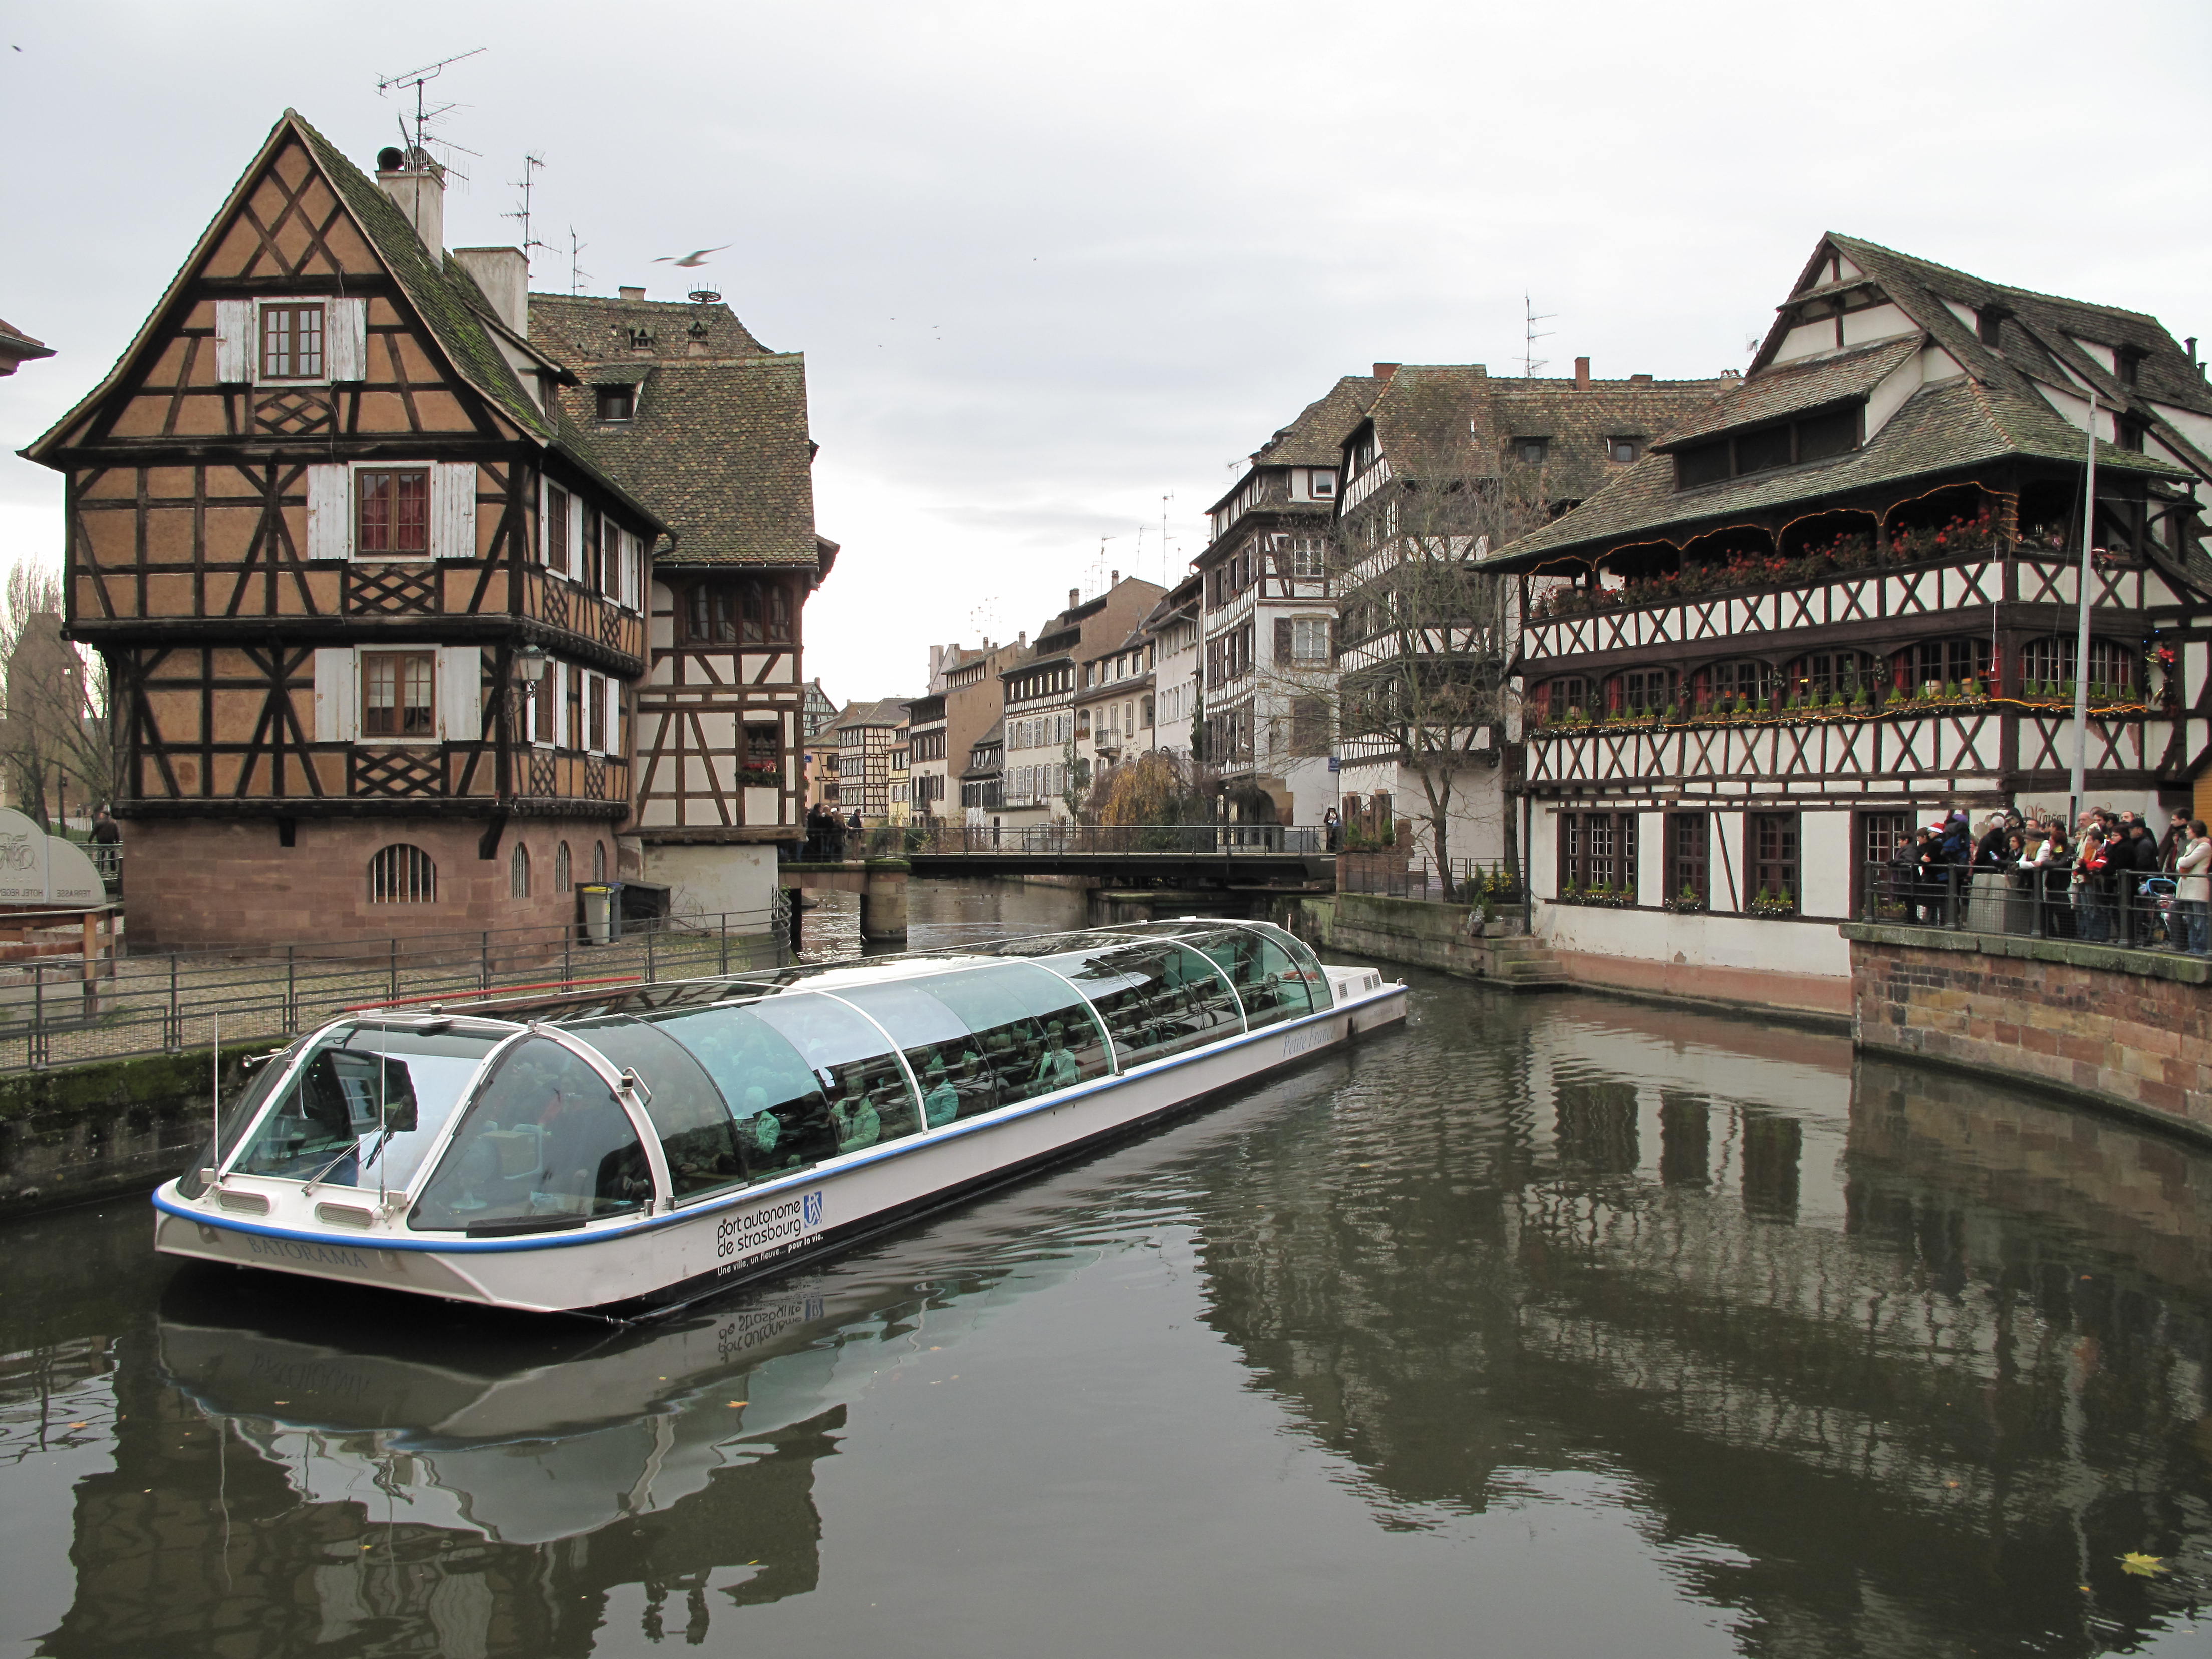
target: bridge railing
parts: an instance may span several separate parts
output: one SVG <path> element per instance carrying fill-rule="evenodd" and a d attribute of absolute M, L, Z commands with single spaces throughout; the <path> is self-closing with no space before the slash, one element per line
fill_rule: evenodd
<path fill-rule="evenodd" d="M 848 832 L 846 857 L 898 856 L 916 854 L 963 855 L 1064 854 L 1212 856 L 1321 854 L 1326 851 L 1322 829 L 1278 824 L 1094 825 L 1053 823 L 1019 826 L 918 825 Z"/>

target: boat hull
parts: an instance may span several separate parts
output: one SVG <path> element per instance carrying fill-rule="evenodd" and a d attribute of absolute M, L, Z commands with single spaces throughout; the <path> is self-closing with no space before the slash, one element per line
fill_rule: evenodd
<path fill-rule="evenodd" d="M 522 1238 L 466 1240 L 380 1229 L 371 1234 L 275 1226 L 222 1214 L 179 1198 L 173 1182 L 156 1194 L 156 1249 L 165 1254 L 516 1310 L 638 1317 L 807 1264 L 1097 1143 L 1194 1109 L 1210 1097 L 1303 1062 L 1405 1017 L 1405 988 L 1389 984 L 1325 1012 L 1242 1035 L 1195 1052 L 825 1163 L 808 1170 L 655 1216 Z"/>

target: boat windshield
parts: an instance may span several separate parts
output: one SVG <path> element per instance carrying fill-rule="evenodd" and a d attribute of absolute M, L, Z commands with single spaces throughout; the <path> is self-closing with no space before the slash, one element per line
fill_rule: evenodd
<path fill-rule="evenodd" d="M 533 1035 L 516 1042 L 501 1055 L 475 1097 L 408 1218 L 412 1230 L 523 1231 L 635 1212 L 653 1196 L 650 1166 L 629 1117 L 599 1073 L 573 1049 L 551 1036 Z"/>
<path fill-rule="evenodd" d="M 1247 1023 L 1252 1029 L 1332 1009 L 1334 1001 L 1327 975 L 1311 948 L 1288 931 L 1271 923 L 1188 921 L 1137 924 L 1131 932 L 1171 936 L 1206 955 L 1234 984 L 1243 1003 Z"/>
<path fill-rule="evenodd" d="M 362 1024 L 337 1028 L 314 1043 L 257 1121 L 229 1169 L 232 1173 L 284 1177 L 337 1186 L 404 1189 L 453 1115 L 479 1065 L 500 1039 L 498 1033 L 426 1032 L 416 1027 Z"/>

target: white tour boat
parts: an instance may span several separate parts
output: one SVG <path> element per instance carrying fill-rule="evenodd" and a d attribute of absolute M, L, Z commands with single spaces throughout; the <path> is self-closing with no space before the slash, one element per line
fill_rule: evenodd
<path fill-rule="evenodd" d="M 274 1056 L 191 1172 L 156 1191 L 156 1249 L 168 1254 L 520 1310 L 637 1316 L 812 1260 L 908 1218 L 1404 1018 L 1405 988 L 1366 968 L 1324 967 L 1302 941 L 1273 924 L 1188 918 L 1005 942 L 954 952 L 659 985 L 537 1011 L 377 1012 L 337 1020 Z"/>

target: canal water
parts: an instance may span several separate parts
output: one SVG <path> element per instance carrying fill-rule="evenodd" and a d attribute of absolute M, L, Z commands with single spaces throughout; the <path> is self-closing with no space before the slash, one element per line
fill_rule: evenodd
<path fill-rule="evenodd" d="M 499 1318 L 156 1261 L 140 1202 L 61 1212 L 7 1228 L 0 1359 L 0 1652 L 117 1656 L 818 1654 L 1137 1656 L 2203 1655 L 2212 1650 L 2211 1157 L 2165 1139 L 1971 1080 L 1860 1060 L 1840 1040 L 1582 997 L 1511 1000 L 1413 974 L 1413 1024 L 1178 1123 L 912 1229 L 823 1269 L 641 1331 Z M 1046 889 L 915 887 L 915 945 L 1072 922 L 1080 896 Z"/>

